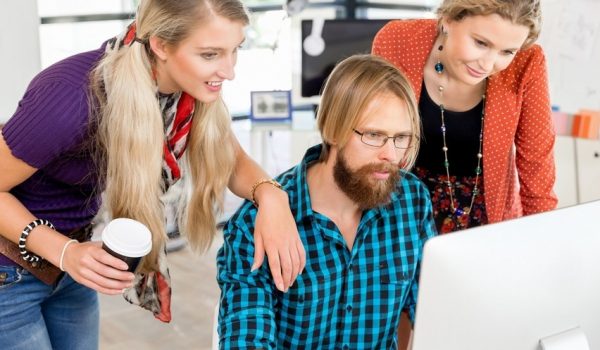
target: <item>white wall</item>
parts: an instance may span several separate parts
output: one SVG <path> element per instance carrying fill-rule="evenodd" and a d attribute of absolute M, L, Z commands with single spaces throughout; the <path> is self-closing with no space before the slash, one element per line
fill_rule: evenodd
<path fill-rule="evenodd" d="M 20 0 L 16 1 L 3 1 L 0 13 L 0 75 L 1 79 L 0 88 L 0 123 L 7 121 L 12 115 L 30 80 L 40 69 L 39 28 L 39 19 L 36 0 Z"/>

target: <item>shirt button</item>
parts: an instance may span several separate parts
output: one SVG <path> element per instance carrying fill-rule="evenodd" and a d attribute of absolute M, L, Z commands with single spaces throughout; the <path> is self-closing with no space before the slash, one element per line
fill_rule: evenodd
<path fill-rule="evenodd" d="M 351 272 L 353 268 L 353 264 L 351 262 L 348 266 L 348 268 Z"/>
<path fill-rule="evenodd" d="M 346 310 L 348 313 L 351 313 L 353 309 L 351 305 L 347 305 Z"/>
<path fill-rule="evenodd" d="M 344 344 L 343 347 L 344 350 L 348 350 L 349 348 L 350 347 L 346 344 Z"/>

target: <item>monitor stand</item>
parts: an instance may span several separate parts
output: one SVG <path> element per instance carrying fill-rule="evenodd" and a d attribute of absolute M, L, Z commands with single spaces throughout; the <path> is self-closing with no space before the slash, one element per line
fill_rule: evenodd
<path fill-rule="evenodd" d="M 540 350 L 590 350 L 589 344 L 587 338 L 585 334 L 581 328 L 577 327 L 576 328 L 570 329 L 557 334 L 542 338 L 540 341 Z"/>

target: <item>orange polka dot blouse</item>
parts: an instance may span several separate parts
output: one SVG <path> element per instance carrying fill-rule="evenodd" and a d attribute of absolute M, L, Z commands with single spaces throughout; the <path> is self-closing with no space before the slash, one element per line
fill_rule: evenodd
<path fill-rule="evenodd" d="M 489 223 L 496 222 L 520 216 L 554 209 L 558 202 L 553 190 L 555 179 L 555 169 L 553 151 L 555 136 L 551 118 L 545 57 L 540 46 L 535 45 L 530 48 L 518 52 L 513 61 L 506 69 L 490 77 L 486 93 L 485 120 L 483 137 L 485 204 Z M 394 20 L 384 26 L 376 36 L 373 43 L 372 53 L 385 58 L 397 66 L 409 79 L 418 99 L 420 97 L 425 64 L 437 35 L 437 20 L 420 19 L 418 20 Z"/>

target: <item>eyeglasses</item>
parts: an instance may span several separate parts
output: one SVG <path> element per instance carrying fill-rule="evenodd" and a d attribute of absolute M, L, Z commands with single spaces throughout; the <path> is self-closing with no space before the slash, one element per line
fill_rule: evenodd
<path fill-rule="evenodd" d="M 388 136 L 377 132 L 370 131 L 360 132 L 355 129 L 352 130 L 357 134 L 360 135 L 362 142 L 367 145 L 380 148 L 384 146 L 387 143 L 388 139 L 392 139 L 394 144 L 395 148 L 400 149 L 406 149 L 411 147 L 411 141 L 412 137 L 413 136 L 409 135 Z"/>

